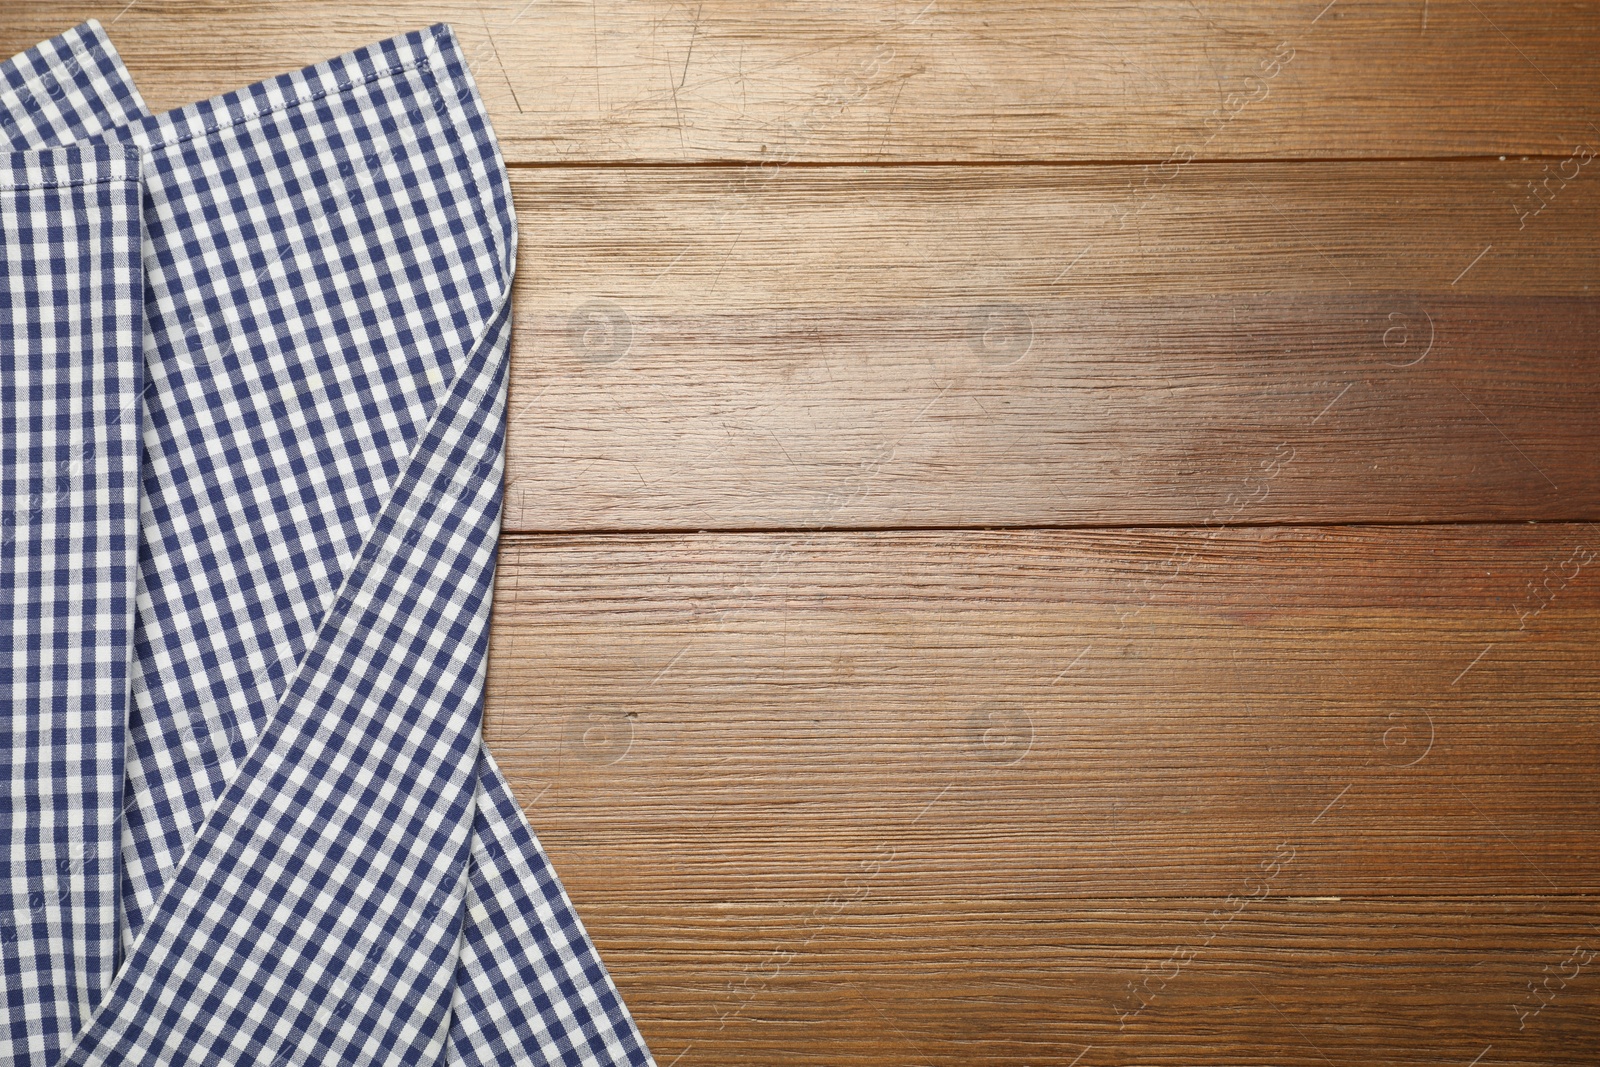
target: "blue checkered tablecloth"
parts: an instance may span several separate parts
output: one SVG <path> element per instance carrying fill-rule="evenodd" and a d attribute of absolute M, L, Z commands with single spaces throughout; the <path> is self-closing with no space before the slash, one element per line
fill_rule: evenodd
<path fill-rule="evenodd" d="M 89 22 L 0 66 L 0 124 L 13 152 L 0 176 L 0 505 L 1 676 L 12 698 L 0 721 L 9 785 L 0 813 L 7 854 L 0 935 L 6 1052 L 16 1064 L 650 1064 L 648 1051 L 480 735 L 485 653 L 500 513 L 509 308 L 517 235 L 505 166 L 452 32 L 437 25 L 165 115 L 150 116 L 99 25 Z"/>

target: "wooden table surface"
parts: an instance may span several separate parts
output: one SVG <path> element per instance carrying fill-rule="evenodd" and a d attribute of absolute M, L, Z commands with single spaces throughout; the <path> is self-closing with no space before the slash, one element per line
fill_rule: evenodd
<path fill-rule="evenodd" d="M 1600 3 L 1481 0 L 1250 2 L 404 0 L 26 2 L 0 12 L 0 51 L 10 54 L 92 15 L 105 23 L 152 108 L 174 107 L 434 21 L 454 23 L 511 164 L 521 227 L 504 548 L 496 600 L 487 734 L 661 1065 L 1590 1065 L 1600 1062 L 1600 661 L 1600 298 Z"/>

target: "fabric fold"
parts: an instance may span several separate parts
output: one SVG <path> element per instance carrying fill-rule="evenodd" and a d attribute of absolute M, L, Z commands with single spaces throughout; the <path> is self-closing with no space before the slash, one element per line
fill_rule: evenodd
<path fill-rule="evenodd" d="M 149 112 L 99 22 L 91 20 L 0 64 L 0 127 L 14 150 L 66 145 L 143 116 Z"/>
<path fill-rule="evenodd" d="M 146 116 L 102 32 L 91 23 L 12 61 L 35 84 L 72 84 L 46 125 L 61 139 L 95 135 L 144 159 L 144 435 L 137 607 L 120 855 L 120 943 L 128 958 L 64 1061 L 68 1063 L 650 1063 L 649 1053 L 503 778 L 480 742 L 483 675 L 500 507 L 509 298 L 517 234 L 506 171 L 454 35 L 439 25 L 160 116 Z M 138 110 L 110 129 L 99 118 Z"/>
<path fill-rule="evenodd" d="M 0 584 L 0 838 L 7 852 L 0 870 L 0 1003 L 5 1006 L 11 1064 L 50 1064 L 99 1003 L 117 967 L 118 823 L 132 648 L 141 409 L 140 161 L 137 150 L 94 145 L 0 154 Z"/>

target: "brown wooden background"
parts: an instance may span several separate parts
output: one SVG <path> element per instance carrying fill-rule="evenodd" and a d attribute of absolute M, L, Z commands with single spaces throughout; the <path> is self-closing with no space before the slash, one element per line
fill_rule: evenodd
<path fill-rule="evenodd" d="M 1519 1065 L 1600 1063 L 1600 741 L 1593 726 L 1600 687 L 1600 349 L 1600 4 L 1494 0 L 1249 2 L 462 0 L 25 2 L 0 12 L 0 52 L 11 54 L 90 15 L 106 23 L 152 107 L 172 107 L 439 20 L 463 38 L 511 164 L 522 226 L 507 503 L 488 714 L 490 739 L 663 1067 L 729 1064 Z"/>

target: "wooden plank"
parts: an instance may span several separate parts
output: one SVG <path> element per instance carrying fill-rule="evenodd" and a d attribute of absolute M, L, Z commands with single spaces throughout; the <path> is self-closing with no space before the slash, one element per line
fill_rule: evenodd
<path fill-rule="evenodd" d="M 719 1064 L 1018 1064 L 1100 1067 L 1115 1064 L 1321 1064 L 1329 1063 L 1466 1064 L 1492 1045 L 1491 1064 L 1592 1063 L 1600 987 L 1594 900 L 1420 898 L 1413 900 L 1263 897 L 1240 907 L 1224 901 L 1052 901 L 957 898 L 926 904 L 881 900 L 870 889 L 822 909 L 793 904 L 678 907 L 645 903 L 593 905 L 584 913 L 660 1063 Z"/>
<path fill-rule="evenodd" d="M 523 171 L 515 179 L 523 236 L 509 421 L 508 529 L 561 530 L 1578 519 L 1600 518 L 1600 215 L 1592 172 L 1529 199 L 1547 164 L 1497 162 L 1200 166 L 1149 186 L 1138 167 L 791 168 L 770 179 L 736 168 Z"/>
<path fill-rule="evenodd" d="M 579 902 L 818 901 L 869 867 L 875 895 L 919 901 L 973 897 L 1223 896 L 1284 842 L 1298 855 L 1275 888 L 1296 895 L 1600 894 L 1600 748 L 1592 723 L 1600 676 L 1593 652 L 1600 614 L 1596 528 L 1585 525 L 1082 532 L 1045 531 L 511 538 L 501 555 L 487 712 L 488 740 Z"/>
<path fill-rule="evenodd" d="M 1600 89 L 1600 7 L 1590 1 L 1548 7 L 1505 0 L 1435 0 L 1421 5 L 1355 0 L 1233 4 L 1168 0 L 1060 5 L 1017 0 L 976 5 L 900 0 L 850 4 L 567 0 L 399 0 L 376 7 L 310 0 L 286 6 L 195 0 L 116 0 L 94 3 L 30 0 L 0 25 L 0 50 L 9 55 L 90 15 L 105 21 L 152 105 L 163 109 L 203 98 L 435 21 L 451 21 L 464 42 L 508 157 L 515 161 L 749 161 L 1118 160 L 1522 154 L 1564 155 L 1598 136 L 1590 125 Z"/>

